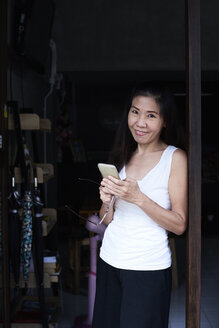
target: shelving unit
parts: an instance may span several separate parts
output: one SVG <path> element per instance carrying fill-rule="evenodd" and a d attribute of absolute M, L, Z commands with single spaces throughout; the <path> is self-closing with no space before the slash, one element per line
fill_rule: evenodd
<path fill-rule="evenodd" d="M 51 131 L 51 121 L 47 119 L 41 119 L 37 114 L 29 113 L 21 113 L 20 116 L 21 129 L 27 131 L 31 131 L 47 133 Z M 52 288 L 53 283 L 60 283 L 61 266 L 56 263 L 49 265 L 44 264 L 44 288 Z M 47 237 L 57 222 L 57 212 L 55 208 L 43 208 L 42 233 L 43 231 L 43 237 Z M 54 177 L 54 166 L 49 163 L 35 163 L 38 183 L 42 184 L 48 181 Z M 25 300 L 31 300 L 38 301 L 38 297 L 22 296 L 15 312 L 15 322 L 12 322 L 11 327 L 21 328 L 33 328 L 42 327 L 41 322 L 30 322 L 32 320 L 21 322 L 20 318 L 16 319 L 16 311 L 20 311 L 22 307 L 22 302 Z M 58 327 L 58 317 L 61 310 L 60 304 L 62 303 L 59 296 L 54 296 L 52 297 L 46 297 L 46 302 L 55 304 L 56 308 L 49 321 L 49 328 Z M 27 288 L 33 289 L 37 288 L 36 278 L 34 272 L 29 272 L 29 277 L 27 285 Z M 22 183 L 21 171 L 19 167 L 14 167 L 15 183 L 18 184 Z M 9 114 L 8 119 L 8 130 L 14 130 L 14 123 L 13 114 Z M 25 284 L 22 273 L 20 275 L 19 287 L 24 289 Z M 33 183 L 34 179 L 33 168 L 30 169 L 30 182 Z M 14 288 L 13 278 L 11 275 L 11 288 Z"/>
<path fill-rule="evenodd" d="M 44 270 L 44 288 L 50 288 L 52 287 L 52 283 L 58 283 L 59 281 L 59 277 L 61 273 L 61 267 L 59 267 L 58 272 L 53 272 L 46 268 Z M 27 288 L 33 288 L 33 289 L 37 287 L 36 279 L 35 277 L 35 273 L 33 272 L 29 272 L 29 276 L 27 286 Z M 22 276 L 22 272 L 20 275 L 19 286 L 21 288 L 25 288 L 25 282 Z M 13 278 L 11 275 L 11 288 L 15 288 L 15 284 L 13 280 Z M 46 272 L 49 271 L 51 272 Z"/>
<path fill-rule="evenodd" d="M 36 114 L 21 113 L 20 115 L 19 113 L 20 118 L 21 128 L 23 130 L 39 130 L 40 128 L 40 119 L 38 115 Z M 14 124 L 13 114 L 9 114 L 8 119 L 8 130 L 14 130 L 15 127 Z"/>
<path fill-rule="evenodd" d="M 40 131 L 46 132 L 50 132 L 51 130 L 51 121 L 47 119 L 40 119 Z"/>
<path fill-rule="evenodd" d="M 48 181 L 49 180 L 54 177 L 54 166 L 52 164 L 46 163 L 37 163 L 36 166 L 42 170 L 43 178 L 43 183 Z"/>
<path fill-rule="evenodd" d="M 45 208 L 44 207 L 43 212 L 44 217 L 47 217 L 47 219 L 44 219 L 42 222 L 43 235 L 44 237 L 47 236 L 54 226 L 56 224 L 57 220 L 57 213 L 56 209 L 52 208 Z"/>
<path fill-rule="evenodd" d="M 53 208 L 43 208 L 43 215 L 44 217 L 42 221 L 42 227 L 43 237 L 46 237 L 50 232 L 57 222 L 57 210 Z M 19 210 L 19 214 L 21 217 L 22 211 L 22 209 Z"/>
<path fill-rule="evenodd" d="M 36 163 L 35 165 L 37 168 L 37 173 L 38 183 L 44 183 L 46 182 L 54 176 L 54 168 L 52 164 L 46 163 Z M 20 168 L 16 166 L 14 171 L 15 173 L 15 183 L 21 183 L 22 181 Z M 34 179 L 33 174 L 33 169 L 31 169 L 30 176 L 30 180 L 32 184 Z"/>
<path fill-rule="evenodd" d="M 35 273 L 33 272 L 29 272 L 29 276 L 27 286 L 27 288 L 36 288 L 37 286 L 35 277 Z M 50 275 L 46 272 L 44 272 L 44 288 L 51 288 L 51 282 Z M 20 275 L 19 286 L 21 288 L 25 288 L 25 283 L 21 273 Z M 11 288 L 14 288 L 15 286 L 13 281 L 12 279 Z"/>
<path fill-rule="evenodd" d="M 50 132 L 51 130 L 51 121 L 48 119 L 44 119 L 40 118 L 37 114 L 29 113 L 22 113 L 18 115 L 20 116 L 21 128 L 23 130 L 28 130 L 32 131 L 35 130 L 39 130 L 45 132 Z M 14 125 L 13 114 L 9 114 L 8 119 L 8 130 L 14 130 Z"/>

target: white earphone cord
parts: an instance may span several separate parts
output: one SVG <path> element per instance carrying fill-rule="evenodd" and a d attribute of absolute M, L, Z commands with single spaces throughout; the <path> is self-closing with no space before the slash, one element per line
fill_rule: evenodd
<path fill-rule="evenodd" d="M 109 211 L 113 203 L 115 196 L 112 196 L 112 198 L 108 206 L 107 207 L 107 208 L 102 218 L 99 223 L 100 224 L 103 222 Z"/>

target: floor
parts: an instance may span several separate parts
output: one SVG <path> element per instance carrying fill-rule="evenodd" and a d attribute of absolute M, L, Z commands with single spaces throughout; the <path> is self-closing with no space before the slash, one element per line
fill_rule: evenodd
<path fill-rule="evenodd" d="M 201 292 L 201 328 L 219 328 L 219 263 L 218 259 L 219 251 L 219 236 L 203 237 L 202 244 L 202 266 L 201 279 L 202 283 Z M 176 242 L 176 247 L 178 267 L 179 287 L 172 291 L 171 305 L 170 312 L 169 328 L 185 328 L 185 300 L 186 296 L 185 289 L 186 291 L 185 280 L 185 240 L 179 238 Z M 87 294 L 86 283 L 83 289 L 82 287 L 79 295 L 74 295 L 70 288 L 63 287 L 63 309 L 59 326 L 61 328 L 74 328 L 74 322 L 77 317 L 87 313 Z"/>

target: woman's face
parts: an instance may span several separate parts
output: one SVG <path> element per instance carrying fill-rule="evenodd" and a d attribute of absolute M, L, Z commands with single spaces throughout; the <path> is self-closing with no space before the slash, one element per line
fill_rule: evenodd
<path fill-rule="evenodd" d="M 162 117 L 160 114 L 160 110 L 159 106 L 155 100 L 151 97 L 140 96 L 136 96 L 133 100 L 128 116 L 128 125 L 133 137 L 138 144 L 148 144 L 159 141 L 161 131 L 164 126 L 164 122 Z"/>

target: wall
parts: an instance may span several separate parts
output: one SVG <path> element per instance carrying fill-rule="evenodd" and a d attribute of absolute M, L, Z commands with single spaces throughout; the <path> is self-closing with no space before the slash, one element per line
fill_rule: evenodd
<path fill-rule="evenodd" d="M 8 70 L 8 100 L 13 100 L 18 102 L 19 108 L 30 108 L 33 113 L 37 113 L 42 119 L 44 111 L 44 100 L 50 89 L 49 80 L 50 69 L 49 64 L 49 60 L 46 66 L 46 70 L 45 74 L 40 74 L 33 69 L 24 61 L 19 57 L 15 55 L 14 46 L 14 37 L 15 23 L 14 16 L 16 0 L 11 0 L 9 3 L 8 28 L 9 40 L 8 39 L 9 47 Z M 52 129 L 51 133 L 47 133 L 47 162 L 53 164 L 55 169 L 55 177 L 47 183 L 48 190 L 47 197 L 45 197 L 47 207 L 55 207 L 57 202 L 57 197 L 56 193 L 57 189 L 56 182 L 56 152 L 55 129 L 55 124 L 56 112 L 58 104 L 55 92 L 48 98 L 47 107 L 47 113 L 46 117 L 51 120 L 52 125 Z M 43 151 L 43 133 L 38 131 L 33 133 L 36 135 L 38 152 L 38 162 L 44 162 Z M 27 131 L 26 135 L 28 146 L 30 150 L 33 161 L 36 161 L 36 154 L 33 153 L 33 147 L 31 136 L 31 132 Z M 15 149 L 13 135 L 11 132 L 10 139 L 14 144 L 10 147 L 10 153 L 9 164 L 12 165 L 14 164 Z M 36 40 L 36 44 L 40 45 L 40 40 Z"/>
<path fill-rule="evenodd" d="M 185 70 L 184 47 L 185 43 L 184 36 L 184 0 L 173 0 L 165 1 L 160 0 L 148 1 L 134 1 L 98 0 L 82 2 L 78 0 L 74 1 L 65 0 L 56 2 L 56 12 L 53 36 L 58 46 L 59 70 L 64 71 L 127 70 L 155 71 L 164 70 Z M 202 70 L 219 70 L 219 47 L 218 38 L 219 22 L 218 18 L 219 4 L 217 0 L 201 0 L 202 60 Z"/>

